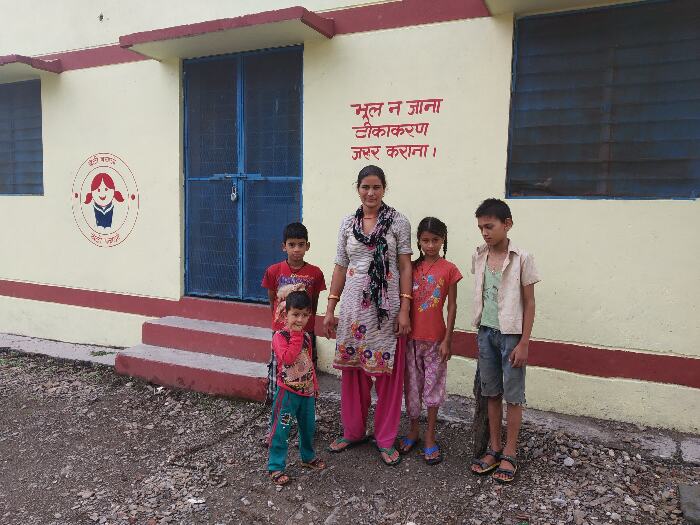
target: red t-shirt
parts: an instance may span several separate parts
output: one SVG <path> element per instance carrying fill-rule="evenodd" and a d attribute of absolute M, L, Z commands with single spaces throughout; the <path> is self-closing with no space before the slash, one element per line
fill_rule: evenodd
<path fill-rule="evenodd" d="M 453 263 L 441 258 L 433 263 L 427 263 L 423 261 L 413 267 L 413 296 L 411 312 L 411 338 L 419 340 L 440 342 L 445 338 L 446 327 L 443 315 L 443 307 L 451 285 L 462 279 L 462 275 L 457 267 Z"/>
<path fill-rule="evenodd" d="M 277 386 L 302 396 L 314 396 L 318 390 L 317 380 L 312 358 L 312 345 L 310 335 L 300 331 L 285 331 L 276 331 L 273 337 L 272 344 L 277 360 Z"/>
<path fill-rule="evenodd" d="M 274 303 L 272 325 L 273 330 L 285 330 L 285 314 L 283 302 L 289 292 L 303 289 L 312 297 L 312 314 L 305 328 L 307 332 L 314 334 L 315 313 L 318 297 L 321 291 L 326 290 L 325 280 L 322 271 L 316 266 L 306 263 L 300 269 L 292 270 L 286 260 L 268 267 L 262 281 L 262 287 L 275 292 L 276 296 Z"/>

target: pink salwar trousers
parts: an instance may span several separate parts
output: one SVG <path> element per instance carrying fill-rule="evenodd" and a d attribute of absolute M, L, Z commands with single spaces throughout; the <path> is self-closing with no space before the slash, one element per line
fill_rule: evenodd
<path fill-rule="evenodd" d="M 397 436 L 401 413 L 402 403 L 406 345 L 406 337 L 398 337 L 392 375 L 376 375 L 375 384 L 377 399 L 374 421 L 374 435 L 379 448 L 389 448 L 393 446 Z M 371 397 L 372 377 L 360 368 L 342 370 L 341 411 L 341 417 L 344 430 L 344 439 L 351 441 L 356 441 L 365 437 L 367 420 Z"/>

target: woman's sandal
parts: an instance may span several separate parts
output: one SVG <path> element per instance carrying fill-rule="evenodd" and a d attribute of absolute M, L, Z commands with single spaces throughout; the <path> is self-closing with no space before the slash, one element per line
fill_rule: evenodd
<path fill-rule="evenodd" d="M 420 439 L 413 440 L 405 436 L 401 436 L 399 439 L 399 446 L 398 450 L 401 455 L 407 455 L 417 446 L 420 441 Z"/>
<path fill-rule="evenodd" d="M 356 446 L 366 443 L 370 438 L 367 434 L 366 436 L 358 440 L 353 441 L 345 439 L 344 437 L 337 438 L 332 444 L 328 446 L 327 451 L 331 453 L 340 453 L 345 451 Z M 345 446 L 338 448 L 333 448 L 333 444 L 345 444 Z"/>
<path fill-rule="evenodd" d="M 496 481 L 500 483 L 505 484 L 513 482 L 516 474 L 518 470 L 517 460 L 515 457 L 506 455 L 501 455 L 500 459 L 502 464 L 503 461 L 508 461 L 513 465 L 513 469 L 504 468 L 500 467 L 493 473 L 492 478 Z M 507 476 L 504 478 L 496 477 L 497 474 L 504 474 Z"/>
<path fill-rule="evenodd" d="M 314 470 L 324 470 L 326 467 L 326 463 L 318 456 L 309 462 L 301 462 L 301 466 L 307 468 Z"/>
<path fill-rule="evenodd" d="M 275 485 L 280 486 L 284 486 L 290 482 L 291 478 L 287 475 L 286 475 L 284 471 L 274 471 L 269 473 L 270 478 Z"/>
<path fill-rule="evenodd" d="M 389 458 L 393 455 L 398 452 L 396 448 L 392 446 L 393 447 L 387 448 L 377 447 L 380 452 L 380 457 L 384 464 L 388 466 L 394 466 L 398 465 L 401 461 L 401 457 L 400 452 L 397 456 L 396 460 L 386 460 L 382 454 L 386 454 Z"/>
<path fill-rule="evenodd" d="M 489 448 L 484 454 L 484 458 L 487 456 L 492 456 L 496 461 L 492 464 L 488 463 L 482 459 L 473 458 L 471 465 L 476 466 L 481 469 L 479 470 L 470 469 L 473 474 L 478 475 L 484 475 L 489 473 L 495 469 L 499 468 L 501 457 L 502 451 L 495 451 Z"/>
<path fill-rule="evenodd" d="M 443 456 L 440 448 L 437 442 L 435 445 L 429 448 L 423 449 L 424 458 L 425 462 L 429 465 L 437 465 L 443 461 Z M 428 457 L 436 452 L 438 452 L 438 456 L 430 458 Z"/>

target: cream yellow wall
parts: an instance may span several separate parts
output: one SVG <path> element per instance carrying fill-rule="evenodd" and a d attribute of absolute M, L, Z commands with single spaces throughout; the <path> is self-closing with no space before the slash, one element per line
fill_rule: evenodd
<path fill-rule="evenodd" d="M 700 433 L 700 419 L 688 415 L 700 413 L 700 389 L 632 380 L 595 377 L 530 366 L 527 371 L 527 382 L 526 395 L 528 407 L 576 415 L 582 415 L 672 429 L 696 433 Z M 454 357 L 449 361 L 448 390 L 452 393 L 472 397 L 473 378 L 476 370 L 476 360 Z M 684 411 L 670 409 L 682 406 Z"/>
<path fill-rule="evenodd" d="M 419 27 L 336 37 L 330 42 L 305 45 L 304 69 L 304 220 L 309 228 L 313 247 L 308 258 L 322 264 L 328 276 L 332 270 L 338 226 L 343 216 L 354 211 L 359 203 L 354 187 L 357 172 L 370 161 L 351 159 L 350 147 L 366 143 L 355 139 L 351 127 L 361 125 L 361 120 L 350 107 L 351 103 L 434 98 L 443 98 L 440 115 L 404 116 L 407 122 L 431 121 L 428 137 L 407 140 L 414 143 L 430 142 L 438 148 L 435 158 L 390 159 L 372 160 L 386 171 L 388 179 L 388 190 L 385 200 L 406 215 L 414 226 L 425 215 L 435 215 L 446 221 L 450 232 L 448 257 L 468 274 L 471 253 L 475 245 L 475 228 L 471 213 L 472 204 L 485 194 L 481 188 L 484 180 L 504 172 L 509 96 L 512 21 L 508 16 L 453 22 Z M 460 288 L 458 327 L 466 330 L 469 295 L 467 280 Z M 379 139 L 382 144 L 402 143 L 402 139 Z M 377 123 L 401 121 L 387 117 L 373 121 Z"/>
<path fill-rule="evenodd" d="M 350 128 L 362 122 L 348 106 L 352 103 L 443 97 L 441 114 L 425 116 L 432 126 L 425 141 L 437 147 L 436 157 L 373 161 L 384 168 L 390 181 L 386 200 L 407 215 L 414 226 L 427 214 L 445 219 L 450 229 L 448 257 L 466 274 L 459 291 L 458 329 L 470 330 L 472 279 L 469 274 L 471 254 L 480 241 L 472 211 L 484 197 L 504 195 L 507 154 L 513 20 L 510 15 L 348 35 L 306 44 L 304 56 L 304 215 L 313 247 L 307 258 L 331 275 L 338 223 L 359 204 L 352 185 L 358 171 L 367 161 L 352 161 L 349 147 L 361 145 Z M 182 234 L 180 72 L 179 63 L 147 61 L 68 72 L 42 80 L 45 196 L 41 197 L 0 197 L 0 221 L 4 244 L 13 256 L 0 258 L 0 278 L 174 299 L 182 292 Z M 700 338 L 700 276 L 692 264 L 700 254 L 700 236 L 692 234 L 700 216 L 699 201 L 599 201 L 534 199 L 509 201 L 515 217 L 512 241 L 534 253 L 543 278 L 536 290 L 538 309 L 534 338 L 700 358 L 700 349 L 693 343 Z M 11 6 L 17 20 L 0 34 L 0 53 L 37 54 L 115 42 L 120 34 L 293 5 L 285 2 L 207 2 L 93 2 L 75 0 L 72 8 L 41 4 L 43 17 L 37 17 L 37 2 Z M 529 406 L 698 431 L 667 407 L 683 404 L 698 412 L 699 390 L 625 380 L 611 380 L 532 368 L 528 380 Z M 73 221 L 69 194 L 76 170 L 90 153 L 112 151 L 129 163 L 139 185 L 141 207 L 136 227 L 125 243 L 113 248 L 96 248 L 80 235 Z M 138 342 L 142 317 L 0 297 L 0 330 L 87 343 L 129 345 Z M 450 391 L 469 394 L 474 362 L 455 358 L 450 366 Z M 329 371 L 333 343 L 321 340 L 321 364 Z M 341 6 L 320 1 L 304 3 L 311 10 Z M 625 401 L 611 407 L 610 398 Z M 23 31 L 32 21 L 35 32 Z M 96 21 L 102 11 L 106 21 Z"/>
<path fill-rule="evenodd" d="M 144 62 L 73 71 L 42 79 L 42 99 L 44 196 L 0 196 L 0 220 L 4 247 L 13 254 L 0 258 L 0 278 L 97 290 L 178 299 L 181 295 L 181 185 L 179 91 L 179 63 Z M 130 236 L 121 244 L 108 248 L 97 247 L 82 236 L 74 221 L 71 205 L 71 190 L 76 172 L 90 155 L 99 152 L 108 152 L 120 156 L 134 173 L 140 196 L 140 208 L 137 222 Z"/>
<path fill-rule="evenodd" d="M 20 299 L 0 296 L 0 332 L 63 341 L 114 347 L 129 347 L 140 343 L 142 325 L 148 318 L 141 316 L 45 302 Z"/>
<path fill-rule="evenodd" d="M 440 115 L 432 115 L 427 141 L 438 146 L 437 157 L 373 161 L 385 169 L 390 187 L 385 200 L 409 216 L 413 226 L 425 215 L 435 215 L 446 221 L 450 230 L 448 255 L 468 275 L 473 250 L 481 241 L 472 212 L 485 197 L 505 195 L 512 40 L 512 18 L 504 16 L 337 37 L 330 42 L 309 44 L 305 47 L 304 136 L 304 220 L 310 229 L 314 250 L 308 255 L 331 273 L 337 228 L 343 214 L 352 212 L 359 203 L 351 185 L 359 169 L 369 161 L 351 159 L 349 147 L 359 145 L 350 128 L 361 122 L 349 107 L 350 103 L 444 97 Z M 535 338 L 687 356 L 700 357 L 700 349 L 694 342 L 700 338 L 700 275 L 686 265 L 700 255 L 700 237 L 691 233 L 700 216 L 699 201 L 652 201 L 512 199 L 510 203 L 515 218 L 512 241 L 533 253 L 544 280 L 536 286 L 537 316 L 534 332 Z M 459 289 L 458 329 L 471 329 L 472 277 L 467 275 Z"/>
<path fill-rule="evenodd" d="M 11 23 L 5 23 L 0 34 L 0 55 L 13 54 L 38 55 L 117 43 L 120 36 L 131 33 L 242 15 L 302 5 L 308 10 L 320 12 L 360 5 L 383 3 L 384 0 L 373 0 L 362 2 L 343 0 L 307 0 L 303 2 L 291 0 L 209 0 L 198 2 L 187 0 L 65 0 L 58 2 L 48 2 L 41 0 L 31 0 L 19 3 L 12 0 L 0 0 L 0 13 L 10 13 Z"/>

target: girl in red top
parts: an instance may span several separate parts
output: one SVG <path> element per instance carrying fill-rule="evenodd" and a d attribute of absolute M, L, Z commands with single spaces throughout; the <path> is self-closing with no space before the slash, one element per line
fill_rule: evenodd
<path fill-rule="evenodd" d="M 427 428 L 424 435 L 425 447 L 423 451 L 426 463 L 433 465 L 442 462 L 442 454 L 435 440 L 435 428 L 438 410 L 445 400 L 447 362 L 451 356 L 451 343 L 457 308 L 457 282 L 463 278 L 458 268 L 444 258 L 447 248 L 447 226 L 435 217 L 426 217 L 419 224 L 417 234 L 420 256 L 413 264 L 413 297 L 411 309 L 411 333 L 406 355 L 405 396 L 407 414 L 410 419 L 410 433 L 401 439 L 400 450 L 404 454 L 411 451 L 418 441 L 420 431 L 419 420 L 422 402 L 426 404 L 428 416 Z M 443 317 L 443 308 L 446 298 L 448 305 L 447 327 Z"/>

